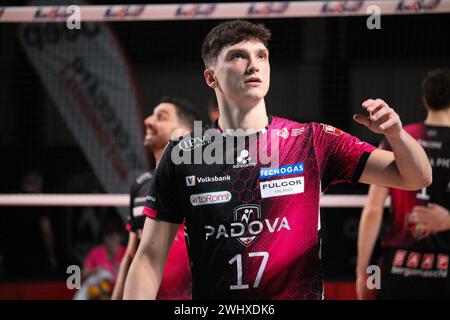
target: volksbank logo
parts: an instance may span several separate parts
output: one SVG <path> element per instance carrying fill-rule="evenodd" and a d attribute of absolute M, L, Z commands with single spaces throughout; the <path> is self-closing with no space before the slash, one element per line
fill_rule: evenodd
<path fill-rule="evenodd" d="M 195 206 L 224 203 L 229 202 L 231 199 L 231 193 L 227 191 L 218 191 L 220 192 L 216 192 L 197 194 L 191 195 L 190 200 L 192 205 Z"/>
<path fill-rule="evenodd" d="M 296 174 L 300 174 L 304 172 L 304 164 L 305 163 L 301 162 L 299 163 L 291 164 L 273 168 L 261 168 L 260 170 L 260 174 L 259 178 L 264 179 L 272 177 L 291 175 Z"/>
<path fill-rule="evenodd" d="M 186 176 L 185 178 L 187 187 L 188 186 L 194 186 L 197 184 L 213 182 L 218 182 L 231 181 L 231 176 L 229 175 L 223 176 L 217 177 L 219 176 L 207 177 L 197 177 L 194 175 L 190 176 Z"/>
<path fill-rule="evenodd" d="M 288 195 L 302 193 L 304 192 L 304 177 L 296 177 L 292 178 L 260 182 L 260 187 L 261 197 L 264 198 Z"/>

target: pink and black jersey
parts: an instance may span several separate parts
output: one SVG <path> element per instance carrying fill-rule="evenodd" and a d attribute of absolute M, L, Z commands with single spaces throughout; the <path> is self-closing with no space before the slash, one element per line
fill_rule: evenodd
<path fill-rule="evenodd" d="M 136 232 L 140 240 L 142 232 L 145 220 L 145 216 L 142 214 L 142 210 L 146 202 L 146 197 L 150 189 L 150 184 L 153 178 L 153 174 L 149 172 L 145 172 L 138 177 L 133 184 L 131 188 L 130 197 L 129 213 L 127 219 L 127 223 L 126 227 L 128 232 Z"/>
<path fill-rule="evenodd" d="M 425 205 L 428 203 L 436 203 L 450 210 L 450 127 L 429 126 L 422 123 L 415 123 L 404 127 L 404 129 L 421 144 L 428 156 L 433 170 L 433 181 L 431 185 L 420 190 L 414 191 L 409 191 L 390 188 L 390 193 L 392 202 L 391 211 L 391 222 L 382 243 L 383 247 L 410 249 L 414 250 L 440 252 L 450 252 L 450 231 L 442 232 L 431 234 L 426 230 L 415 224 L 410 223 L 408 218 L 413 208 L 418 205 Z M 389 144 L 384 140 L 380 146 L 385 149 L 390 150 Z"/>
<path fill-rule="evenodd" d="M 174 223 L 185 223 L 187 234 L 186 238 L 193 275 L 193 299 L 321 299 L 323 290 L 319 256 L 319 202 L 322 191 L 334 183 L 345 181 L 358 181 L 368 157 L 374 147 L 331 126 L 316 123 L 304 124 L 276 117 L 269 117 L 269 124 L 263 131 L 245 136 L 243 144 L 226 145 L 231 135 L 219 131 L 220 137 L 211 138 L 204 130 L 203 136 L 186 137 L 178 141 L 169 143 L 157 169 L 144 212 L 148 217 Z M 267 147 L 267 154 L 278 153 L 277 165 L 262 160 L 254 150 Z M 221 163 L 216 162 L 208 164 L 205 155 L 210 153 L 223 158 Z M 182 157 L 186 160 L 200 159 L 201 163 L 179 163 L 175 156 Z"/>

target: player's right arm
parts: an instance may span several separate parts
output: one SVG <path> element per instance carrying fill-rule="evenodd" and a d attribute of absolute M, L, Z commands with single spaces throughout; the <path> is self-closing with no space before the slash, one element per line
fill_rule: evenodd
<path fill-rule="evenodd" d="M 367 270 L 380 229 L 384 210 L 384 204 L 389 192 L 389 189 L 381 186 L 371 185 L 369 191 L 367 201 L 363 209 L 359 224 L 358 238 L 357 243 L 357 254 L 356 277 L 356 290 L 358 299 L 369 299 L 375 296 L 367 286 Z"/>
<path fill-rule="evenodd" d="M 146 219 L 141 240 L 135 257 L 131 265 L 125 284 L 124 295 L 124 299 L 155 299 L 160 285 L 167 257 L 173 241 L 180 226 L 180 224 L 171 223 L 152 219 Z"/>
<path fill-rule="evenodd" d="M 122 259 L 119 270 L 117 278 L 111 300 L 121 300 L 123 297 L 124 288 L 127 275 L 131 264 L 137 251 L 138 245 L 138 237 L 136 232 L 129 232 L 129 238 L 126 251 L 124 256 Z"/>

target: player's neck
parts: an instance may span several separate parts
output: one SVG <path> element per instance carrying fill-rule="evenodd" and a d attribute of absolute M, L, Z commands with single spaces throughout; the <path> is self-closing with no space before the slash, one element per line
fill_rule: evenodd
<path fill-rule="evenodd" d="M 160 149 L 153 150 L 153 155 L 155 160 L 155 164 L 157 167 L 159 163 L 164 150 L 164 148 Z"/>
<path fill-rule="evenodd" d="M 264 99 L 261 99 L 258 103 L 253 106 L 242 107 L 231 102 L 227 101 L 219 101 L 220 116 L 218 120 L 219 126 L 223 131 L 230 129 L 241 129 L 245 131 L 252 130 L 255 132 L 263 130 L 268 124 L 268 119 Z"/>
<path fill-rule="evenodd" d="M 450 108 L 447 108 L 447 109 L 439 111 L 428 111 L 427 117 L 425 121 L 426 126 L 427 125 L 440 126 L 446 126 L 450 127 Z"/>

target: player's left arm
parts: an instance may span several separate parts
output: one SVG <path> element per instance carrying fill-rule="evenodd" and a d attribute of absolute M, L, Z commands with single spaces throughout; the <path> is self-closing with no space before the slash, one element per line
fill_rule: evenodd
<path fill-rule="evenodd" d="M 354 116 L 355 121 L 365 126 L 370 130 L 376 133 L 385 135 L 392 148 L 392 152 L 378 149 L 373 151 L 369 157 L 361 176 L 359 182 L 411 190 L 418 190 L 431 184 L 432 180 L 432 170 L 427 155 L 419 143 L 404 130 L 399 116 L 387 103 L 380 99 L 370 99 L 363 102 L 362 107 L 369 113 L 369 117 L 359 114 Z"/>

